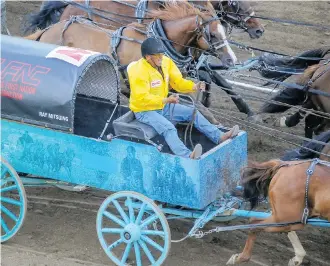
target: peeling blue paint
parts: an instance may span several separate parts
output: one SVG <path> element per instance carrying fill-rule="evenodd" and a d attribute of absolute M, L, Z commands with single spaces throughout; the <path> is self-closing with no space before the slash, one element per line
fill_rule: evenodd
<path fill-rule="evenodd" d="M 176 205 L 197 209 L 202 209 L 216 199 L 217 195 L 224 193 L 237 185 L 240 179 L 240 169 L 246 165 L 247 159 L 247 134 L 243 132 L 233 140 L 216 147 L 203 156 L 200 160 L 193 160 L 159 152 L 155 147 L 119 139 L 115 139 L 110 142 L 102 141 L 11 121 L 1 119 L 1 125 L 2 141 L 1 139 L 2 155 L 17 171 L 68 182 L 76 184 L 80 184 L 111 191 L 131 190 L 142 193 L 152 199 Z"/>

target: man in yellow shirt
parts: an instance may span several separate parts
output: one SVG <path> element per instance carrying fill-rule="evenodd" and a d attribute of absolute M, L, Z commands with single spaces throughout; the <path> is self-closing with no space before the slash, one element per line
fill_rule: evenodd
<path fill-rule="evenodd" d="M 182 122 L 191 121 L 193 113 L 193 108 L 179 104 L 179 98 L 174 95 L 168 96 L 170 86 L 179 93 L 189 93 L 198 90 L 205 90 L 205 82 L 199 82 L 196 84 L 192 81 L 183 78 L 181 73 L 173 61 L 169 58 L 163 55 L 165 51 L 160 40 L 153 38 L 148 38 L 141 44 L 141 52 L 143 58 L 130 64 L 127 69 L 131 92 L 129 106 L 134 113 L 137 120 L 151 126 L 156 130 L 158 134 L 162 135 L 172 151 L 176 155 L 195 159 L 199 158 L 202 153 L 202 146 L 198 143 L 193 151 L 190 151 L 179 138 L 175 127 L 172 122 Z M 237 135 L 240 128 L 236 125 L 229 131 L 225 133 L 221 131 L 197 111 L 194 122 L 194 126 L 216 144 L 218 144 Z"/>

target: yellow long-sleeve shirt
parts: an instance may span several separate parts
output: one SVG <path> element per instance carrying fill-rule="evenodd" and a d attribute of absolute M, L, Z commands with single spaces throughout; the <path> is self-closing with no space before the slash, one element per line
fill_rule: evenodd
<path fill-rule="evenodd" d="M 161 67 L 165 78 L 143 58 L 137 61 L 130 63 L 127 69 L 128 77 L 130 85 L 130 96 L 129 107 L 134 112 L 138 112 L 155 110 L 159 110 L 164 108 L 163 98 L 167 98 L 169 90 L 169 85 L 178 92 L 185 93 L 193 92 L 194 82 L 183 78 L 181 72 L 175 64 L 170 58 L 163 56 L 162 65 Z"/>

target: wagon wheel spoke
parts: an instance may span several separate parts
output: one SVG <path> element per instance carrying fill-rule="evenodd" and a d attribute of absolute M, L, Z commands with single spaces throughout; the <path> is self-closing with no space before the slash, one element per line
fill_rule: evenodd
<path fill-rule="evenodd" d="M 114 233 L 118 234 L 123 233 L 124 230 L 119 228 L 102 228 L 102 233 Z"/>
<path fill-rule="evenodd" d="M 15 200 L 10 198 L 5 197 L 1 197 L 0 200 L 3 202 L 5 202 L 13 205 L 20 206 L 18 207 L 22 206 L 22 202 L 20 201 Z"/>
<path fill-rule="evenodd" d="M 7 225 L 3 219 L 2 218 L 1 216 L 1 225 L 6 234 L 10 231 Z"/>
<path fill-rule="evenodd" d="M 158 236 L 164 237 L 165 233 L 163 231 L 153 230 L 143 230 L 142 229 L 141 234 L 145 235 L 149 235 Z"/>
<path fill-rule="evenodd" d="M 11 185 L 13 186 L 5 187 L 0 189 L 0 193 L 9 192 L 7 191 L 17 190 L 18 189 L 17 185 Z"/>
<path fill-rule="evenodd" d="M 109 245 L 107 249 L 109 250 L 107 251 L 110 251 L 119 245 L 123 242 L 122 239 L 118 239 L 117 241 L 110 245 Z"/>
<path fill-rule="evenodd" d="M 141 207 L 138 215 L 136 219 L 135 224 L 139 224 L 142 218 L 145 211 L 145 209 L 147 205 L 146 203 L 143 203 Z"/>
<path fill-rule="evenodd" d="M 162 247 L 150 238 L 146 236 L 141 236 L 141 239 L 145 242 L 152 246 L 161 252 L 165 251 L 164 250 L 164 248 Z"/>
<path fill-rule="evenodd" d="M 133 203 L 131 197 L 127 197 L 127 199 L 126 203 L 128 206 L 129 214 L 129 218 L 131 223 L 134 223 L 135 220 L 134 211 L 132 204 Z"/>
<path fill-rule="evenodd" d="M 139 193 L 130 191 L 123 191 L 114 194 L 105 199 L 100 208 L 96 219 L 97 225 L 97 231 L 100 243 L 108 256 L 116 265 L 125 265 L 131 254 L 135 253 L 135 265 L 142 266 L 144 258 L 148 264 L 155 265 L 161 265 L 165 260 L 169 252 L 171 240 L 170 231 L 166 218 L 159 207 L 150 199 Z M 153 223 L 159 223 L 162 227 L 158 229 L 146 230 Z M 119 235 L 120 239 L 113 241 L 110 237 L 111 233 L 115 237 Z M 116 228 L 116 226 L 106 225 L 106 223 L 117 224 L 122 228 Z M 115 249 L 119 244 L 120 248 Z"/>
<path fill-rule="evenodd" d="M 0 200 L 1 222 L 2 233 L 1 234 L 1 243 L 7 241 L 15 235 L 19 230 L 23 224 L 26 212 L 27 211 L 26 196 L 23 184 L 14 168 L 5 160 L 1 156 L 1 187 L 0 191 L 1 195 Z M 13 191 L 13 195 L 9 194 Z M 5 195 L 6 192 L 10 192 L 9 193 Z"/>
<path fill-rule="evenodd" d="M 132 244 L 133 243 L 128 243 L 125 249 L 121 262 L 123 264 L 125 264 L 131 250 Z"/>
<path fill-rule="evenodd" d="M 148 226 L 148 225 L 152 223 L 158 219 L 158 216 L 155 214 L 151 216 L 141 222 L 140 227 L 142 229 Z"/>
<path fill-rule="evenodd" d="M 125 227 L 125 222 L 121 220 L 112 214 L 106 211 L 104 211 L 103 215 L 105 216 L 114 222 L 123 227 Z"/>
<path fill-rule="evenodd" d="M 150 262 L 153 264 L 155 263 L 155 260 L 150 251 L 143 240 L 139 240 L 138 242 L 147 256 Z"/>
<path fill-rule="evenodd" d="M 136 260 L 137 266 L 142 266 L 141 259 L 141 255 L 139 246 L 138 242 L 134 242 L 134 247 Z"/>
<path fill-rule="evenodd" d="M 129 223 L 129 219 L 128 217 L 120 205 L 117 200 L 112 200 L 113 203 L 117 209 L 121 216 L 127 225 Z"/>
<path fill-rule="evenodd" d="M 12 212 L 8 210 L 5 206 L 1 205 L 0 208 L 1 208 L 1 212 L 5 214 L 9 217 L 16 222 L 18 221 L 18 219 Z"/>

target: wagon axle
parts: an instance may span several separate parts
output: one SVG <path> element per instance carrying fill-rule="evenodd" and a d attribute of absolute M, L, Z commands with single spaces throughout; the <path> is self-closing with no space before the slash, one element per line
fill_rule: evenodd
<path fill-rule="evenodd" d="M 131 243 L 139 240 L 141 236 L 141 230 L 139 226 L 134 223 L 129 223 L 124 229 L 123 235 L 122 239 L 127 243 Z"/>

